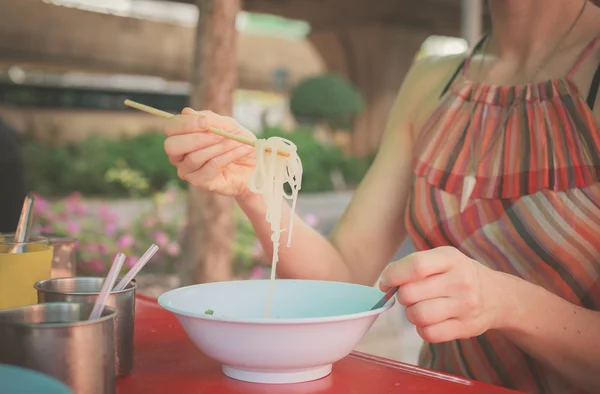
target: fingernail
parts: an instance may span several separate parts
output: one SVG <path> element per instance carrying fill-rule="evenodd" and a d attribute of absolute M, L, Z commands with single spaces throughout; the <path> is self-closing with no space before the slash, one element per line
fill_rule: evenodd
<path fill-rule="evenodd" d="M 198 116 L 196 119 L 196 127 L 203 130 L 207 128 L 207 121 L 205 117 L 203 116 Z"/>
<path fill-rule="evenodd" d="M 380 279 L 380 281 L 383 285 L 388 286 L 387 280 L 383 275 Z"/>

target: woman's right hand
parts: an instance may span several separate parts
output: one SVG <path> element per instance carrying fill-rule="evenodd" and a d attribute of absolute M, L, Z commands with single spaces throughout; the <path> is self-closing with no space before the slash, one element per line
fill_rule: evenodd
<path fill-rule="evenodd" d="M 169 120 L 165 128 L 166 138 L 164 147 L 171 163 L 177 168 L 179 177 L 197 188 L 212 191 L 224 195 L 239 197 L 249 193 L 249 180 L 254 170 L 255 164 L 255 157 L 254 148 L 231 139 L 227 139 L 221 136 L 208 131 L 210 127 L 218 128 L 233 134 L 237 134 L 250 139 L 256 139 L 253 133 L 242 126 L 232 118 L 216 114 L 210 111 L 197 112 L 189 108 L 185 108 L 180 115 L 176 116 Z"/>

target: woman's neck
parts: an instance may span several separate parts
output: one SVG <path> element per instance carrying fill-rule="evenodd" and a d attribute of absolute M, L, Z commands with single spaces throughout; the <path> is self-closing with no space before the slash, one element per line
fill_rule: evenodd
<path fill-rule="evenodd" d="M 556 45 L 569 28 L 581 10 L 585 0 L 490 0 L 490 5 L 493 33 L 491 45 L 497 55 L 502 57 L 517 58 L 525 62 L 530 58 L 547 51 L 549 45 Z M 595 7 L 591 3 L 586 5 L 586 13 Z M 582 14 L 580 21 L 584 19 Z"/>

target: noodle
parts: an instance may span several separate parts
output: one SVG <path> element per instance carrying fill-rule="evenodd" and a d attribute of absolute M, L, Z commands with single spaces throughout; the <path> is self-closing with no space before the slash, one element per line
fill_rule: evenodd
<path fill-rule="evenodd" d="M 281 213 L 284 199 L 292 200 L 291 215 L 288 230 L 287 247 L 290 247 L 292 234 L 294 215 L 298 193 L 301 187 L 302 173 L 302 163 L 297 154 L 297 146 L 285 139 L 277 137 L 272 137 L 267 139 L 259 139 L 255 141 L 256 163 L 256 168 L 250 180 L 249 187 L 251 191 L 262 195 L 267 209 L 266 220 L 271 224 L 271 239 L 273 243 L 273 250 L 272 265 L 269 289 L 266 313 L 266 317 L 270 316 L 273 292 L 281 233 L 286 230 L 281 230 Z M 291 193 L 287 194 L 284 189 L 285 182 L 291 187 Z M 276 154 L 283 151 L 290 153 L 288 157 Z M 270 152 L 265 150 L 270 148 Z"/>

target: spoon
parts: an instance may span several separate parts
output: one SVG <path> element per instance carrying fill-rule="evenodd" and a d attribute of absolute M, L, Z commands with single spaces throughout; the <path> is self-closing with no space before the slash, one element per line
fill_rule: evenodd
<path fill-rule="evenodd" d="M 399 287 L 397 286 L 388 290 L 384 296 L 370 309 L 373 310 L 378 309 L 384 306 L 394 295 L 397 291 Z"/>

